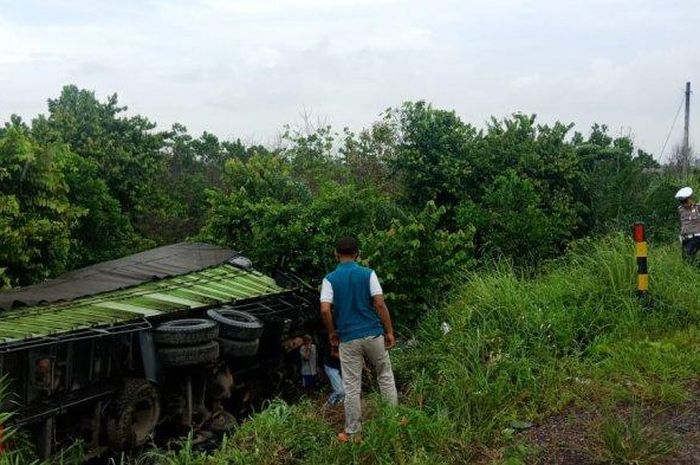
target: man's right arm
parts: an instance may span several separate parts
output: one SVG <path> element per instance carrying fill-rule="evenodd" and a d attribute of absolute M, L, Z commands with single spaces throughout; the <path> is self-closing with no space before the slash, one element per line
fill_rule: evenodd
<path fill-rule="evenodd" d="M 321 316 L 325 327 L 328 333 L 330 342 L 333 347 L 338 347 L 339 341 L 333 319 L 332 309 L 333 295 L 333 290 L 330 282 L 325 278 L 322 283 L 320 309 Z"/>
<path fill-rule="evenodd" d="M 388 350 L 395 345 L 395 338 L 390 314 L 382 294 L 377 295 L 373 296 L 373 301 L 374 307 L 379 316 L 384 329 L 385 345 Z"/>
<path fill-rule="evenodd" d="M 385 345 L 388 350 L 395 345 L 395 337 L 393 331 L 393 326 L 389 312 L 383 296 L 383 292 L 376 273 L 373 271 L 370 276 L 370 293 L 372 297 L 374 307 L 379 316 L 384 329 L 385 337 Z"/>

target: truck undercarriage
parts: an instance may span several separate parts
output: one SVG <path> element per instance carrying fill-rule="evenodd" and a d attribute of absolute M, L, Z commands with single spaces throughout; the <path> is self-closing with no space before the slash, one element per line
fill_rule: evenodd
<path fill-rule="evenodd" d="M 306 334 L 316 335 L 320 327 L 314 294 L 307 288 L 282 289 L 268 278 L 226 263 L 96 295 L 79 297 L 75 300 L 8 310 L 0 315 L 0 370 L 11 394 L 4 402 L 1 410 L 14 412 L 11 424 L 27 434 L 40 458 L 47 458 L 60 449 L 79 441 L 92 456 L 138 447 L 149 441 L 160 443 L 193 431 L 207 437 L 226 431 L 271 396 L 294 396 L 299 379 L 298 336 Z M 102 308 L 109 317 L 109 321 L 99 321 Z"/>

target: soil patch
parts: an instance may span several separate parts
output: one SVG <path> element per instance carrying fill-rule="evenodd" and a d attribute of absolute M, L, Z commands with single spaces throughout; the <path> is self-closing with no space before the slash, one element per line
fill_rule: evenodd
<path fill-rule="evenodd" d="M 536 465 L 596 465 L 604 463 L 604 447 L 600 438 L 600 431 L 603 414 L 592 405 L 588 407 L 569 407 L 560 413 L 552 416 L 519 435 L 522 440 L 534 449 L 533 457 L 527 462 Z M 674 446 L 674 450 L 668 456 L 651 462 L 661 465 L 700 465 L 700 383 L 693 390 L 694 395 L 689 401 L 677 406 L 670 407 L 619 405 L 613 414 L 626 421 L 631 417 L 633 409 L 641 416 L 642 424 L 652 432 L 652 440 L 658 437 L 668 438 Z"/>
<path fill-rule="evenodd" d="M 593 454 L 590 447 L 592 430 L 600 420 L 600 416 L 598 412 L 584 410 L 577 407 L 569 407 L 560 413 L 550 417 L 526 432 L 522 433 L 521 437 L 536 449 L 536 456 L 532 459 L 532 464 L 563 465 L 588 465 L 596 463 L 595 454 Z"/>
<path fill-rule="evenodd" d="M 671 409 L 659 416 L 659 420 L 674 437 L 677 441 L 677 450 L 675 456 L 660 462 L 662 465 L 696 465 L 700 464 L 700 384 L 695 391 L 695 397 L 689 402 L 675 409 Z"/>

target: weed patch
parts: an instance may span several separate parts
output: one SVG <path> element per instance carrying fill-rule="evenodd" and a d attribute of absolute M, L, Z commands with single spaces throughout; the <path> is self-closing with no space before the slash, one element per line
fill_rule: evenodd
<path fill-rule="evenodd" d="M 641 413 L 637 410 L 633 410 L 629 415 L 623 416 L 616 413 L 607 413 L 603 418 L 599 426 L 600 458 L 601 462 L 612 465 L 645 465 L 652 464 L 673 452 L 676 447 L 671 437 L 657 427 L 644 421 Z"/>

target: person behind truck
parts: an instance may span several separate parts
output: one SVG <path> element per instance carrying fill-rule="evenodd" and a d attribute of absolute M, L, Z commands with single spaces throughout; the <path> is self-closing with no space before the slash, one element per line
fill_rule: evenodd
<path fill-rule="evenodd" d="M 303 335 L 303 343 L 300 348 L 301 364 L 302 384 L 305 389 L 310 390 L 315 389 L 317 382 L 317 349 L 310 335 Z"/>
<path fill-rule="evenodd" d="M 700 207 L 693 202 L 693 189 L 689 187 L 684 187 L 677 192 L 675 197 L 680 204 L 678 208 L 681 226 L 680 233 L 680 239 L 684 258 L 692 261 L 700 248 Z"/>
<path fill-rule="evenodd" d="M 343 237 L 337 242 L 335 255 L 339 263 L 334 271 L 328 274 L 322 282 L 320 301 L 321 315 L 328 333 L 331 345 L 339 348 L 344 390 L 345 430 L 337 434 L 337 439 L 342 442 L 360 440 L 361 427 L 361 385 L 365 356 L 376 370 L 380 391 L 385 401 L 391 404 L 397 404 L 398 398 L 388 349 L 394 347 L 395 341 L 391 318 L 383 297 L 383 292 L 376 274 L 373 270 L 359 265 L 356 261 L 359 254 L 358 242 L 352 237 Z"/>
<path fill-rule="evenodd" d="M 345 395 L 341 371 L 341 367 L 339 355 L 339 351 L 337 347 L 331 346 L 323 361 L 324 371 L 331 385 L 332 392 L 330 394 L 325 404 L 326 407 L 332 407 L 343 401 Z"/>

